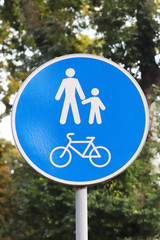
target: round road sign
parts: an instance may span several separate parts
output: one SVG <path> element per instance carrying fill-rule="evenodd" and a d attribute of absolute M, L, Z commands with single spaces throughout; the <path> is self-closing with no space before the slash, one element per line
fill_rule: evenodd
<path fill-rule="evenodd" d="M 43 175 L 55 181 L 66 184 L 73 185 L 86 185 L 98 183 L 111 178 L 119 174 L 127 168 L 136 158 L 142 149 L 148 133 L 149 117 L 147 103 L 144 95 L 138 84 L 128 72 L 115 63 L 102 57 L 88 54 L 72 54 L 56 58 L 42 65 L 31 74 L 22 85 L 15 100 L 12 113 L 12 127 L 14 139 L 17 147 L 24 158 L 33 168 Z"/>

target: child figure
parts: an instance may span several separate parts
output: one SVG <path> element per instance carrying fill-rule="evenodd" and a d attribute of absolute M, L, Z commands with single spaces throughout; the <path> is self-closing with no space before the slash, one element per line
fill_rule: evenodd
<path fill-rule="evenodd" d="M 83 104 L 91 103 L 91 106 L 89 118 L 89 124 L 93 124 L 94 120 L 94 117 L 96 117 L 96 120 L 98 124 L 101 124 L 102 122 L 100 111 L 101 110 L 99 109 L 104 110 L 106 109 L 104 105 L 100 99 L 99 97 L 95 97 L 99 94 L 99 90 L 97 88 L 93 88 L 91 91 L 91 95 L 92 93 L 93 97 L 91 97 L 82 101 L 82 105 Z"/>

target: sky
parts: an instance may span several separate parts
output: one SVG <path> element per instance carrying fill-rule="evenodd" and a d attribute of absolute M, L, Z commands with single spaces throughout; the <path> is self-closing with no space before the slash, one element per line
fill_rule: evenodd
<path fill-rule="evenodd" d="M 12 142 L 13 144 L 13 139 L 11 129 L 11 117 L 9 116 L 5 117 L 0 123 L 0 138 L 5 138 L 7 140 Z M 4 106 L 2 102 L 0 102 L 0 112 L 1 114 L 4 110 Z"/>

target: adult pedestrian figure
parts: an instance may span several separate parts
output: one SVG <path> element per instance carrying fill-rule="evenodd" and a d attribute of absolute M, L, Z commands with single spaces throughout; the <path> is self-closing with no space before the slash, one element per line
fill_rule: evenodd
<path fill-rule="evenodd" d="M 59 100 L 61 97 L 64 91 L 65 91 L 65 98 L 64 102 L 60 119 L 60 123 L 63 124 L 65 124 L 67 119 L 69 108 L 71 106 L 72 113 L 73 115 L 74 121 L 76 124 L 80 124 L 81 121 L 78 109 L 76 98 L 76 90 L 81 100 L 85 99 L 85 96 L 81 87 L 79 83 L 78 79 L 72 77 L 75 75 L 75 70 L 72 68 L 70 68 L 66 70 L 66 75 L 68 78 L 63 79 L 61 84 L 55 97 L 56 100 Z"/>
<path fill-rule="evenodd" d="M 99 97 L 95 97 L 99 94 L 99 90 L 97 88 L 93 88 L 91 91 L 91 92 L 94 97 L 89 98 L 82 101 L 82 105 L 83 104 L 91 103 L 91 106 L 89 118 L 89 124 L 93 124 L 94 120 L 94 117 L 96 117 L 96 120 L 98 124 L 101 124 L 102 122 L 100 111 L 101 110 L 99 109 L 104 110 L 106 109 L 104 105 L 100 99 Z"/>

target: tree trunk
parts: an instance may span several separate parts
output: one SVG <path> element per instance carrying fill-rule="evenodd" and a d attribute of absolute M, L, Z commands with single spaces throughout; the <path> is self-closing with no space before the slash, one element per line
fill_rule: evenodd
<path fill-rule="evenodd" d="M 137 6 L 137 15 L 138 37 L 138 42 L 137 46 L 139 50 L 140 58 L 140 63 L 141 79 L 140 84 L 147 98 L 149 105 L 154 101 L 154 89 L 153 85 L 156 85 L 160 87 L 160 70 L 155 62 L 156 48 L 154 41 L 154 39 L 156 35 L 156 23 L 153 18 L 153 7 L 154 7 L 152 2 L 148 0 L 139 0 Z M 151 97 L 152 94 L 152 99 Z"/>

